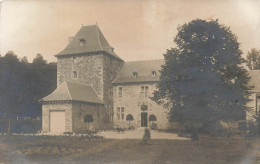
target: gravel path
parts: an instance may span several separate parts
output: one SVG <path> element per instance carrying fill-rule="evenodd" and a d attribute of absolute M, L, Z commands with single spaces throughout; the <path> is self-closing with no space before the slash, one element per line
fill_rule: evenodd
<path fill-rule="evenodd" d="M 132 131 L 117 132 L 113 131 L 103 131 L 98 133 L 97 135 L 103 136 L 104 138 L 111 139 L 142 139 L 144 132 L 144 130 L 136 130 Z M 176 133 L 170 133 L 154 131 L 151 131 L 151 139 L 164 139 L 181 140 L 189 140 L 189 138 L 179 137 L 178 137 Z"/>

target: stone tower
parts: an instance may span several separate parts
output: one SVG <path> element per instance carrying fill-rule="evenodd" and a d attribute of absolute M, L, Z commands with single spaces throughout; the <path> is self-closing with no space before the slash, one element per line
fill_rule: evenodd
<path fill-rule="evenodd" d="M 112 82 L 116 77 L 120 70 L 124 62 L 114 51 L 113 47 L 111 47 L 107 41 L 97 25 L 92 25 L 90 26 L 82 26 L 81 28 L 75 36 L 69 38 L 69 43 L 65 49 L 56 55 L 57 59 L 57 86 L 59 86 L 62 82 L 67 81 L 76 81 L 80 83 L 88 85 L 93 87 L 99 98 L 103 100 L 106 113 L 106 121 L 111 120 L 113 116 L 113 93 Z"/>

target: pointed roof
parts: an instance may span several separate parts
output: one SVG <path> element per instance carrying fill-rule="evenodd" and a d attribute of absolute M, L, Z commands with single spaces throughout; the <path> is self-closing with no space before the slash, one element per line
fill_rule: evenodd
<path fill-rule="evenodd" d="M 135 61 L 125 62 L 120 72 L 116 78 L 113 82 L 113 84 L 131 83 L 144 82 L 154 82 L 159 81 L 159 70 L 161 70 L 161 65 L 165 64 L 163 59 L 158 59 L 156 60 L 151 60 Z M 156 71 L 156 75 L 154 77 L 152 74 L 153 71 Z M 135 71 L 137 74 L 136 78 L 135 76 L 134 78 L 133 74 Z"/>
<path fill-rule="evenodd" d="M 97 52 L 104 52 L 120 60 L 123 60 L 113 51 L 113 47 L 111 47 L 107 41 L 97 25 L 91 25 L 87 26 L 82 26 L 81 28 L 78 32 L 73 38 L 64 50 L 63 50 L 56 55 L 55 56 L 57 57 L 65 55 L 80 54 L 84 53 Z M 85 40 L 85 45 L 81 46 L 80 44 L 80 40 Z"/>
<path fill-rule="evenodd" d="M 86 85 L 78 83 L 72 82 L 63 82 L 62 84 L 58 86 L 56 90 L 55 90 L 49 95 L 41 99 L 40 101 L 44 102 L 49 101 L 68 101 L 66 100 L 75 101 L 87 102 L 92 103 L 103 104 L 103 102 L 97 95 L 93 87 Z"/>

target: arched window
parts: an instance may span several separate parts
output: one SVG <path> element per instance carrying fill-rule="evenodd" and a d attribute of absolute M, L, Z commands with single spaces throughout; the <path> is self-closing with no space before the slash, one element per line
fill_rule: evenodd
<path fill-rule="evenodd" d="M 157 119 L 155 115 L 151 114 L 149 117 L 149 121 L 153 121 L 151 122 L 156 121 L 157 121 Z"/>

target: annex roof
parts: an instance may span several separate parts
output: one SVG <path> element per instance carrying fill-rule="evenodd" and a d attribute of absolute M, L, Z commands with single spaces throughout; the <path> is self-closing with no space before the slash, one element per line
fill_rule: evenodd
<path fill-rule="evenodd" d="M 158 60 L 153 60 L 135 61 L 125 62 L 119 74 L 113 82 L 113 84 L 131 83 L 144 82 L 154 82 L 159 81 L 159 70 L 161 70 L 161 65 L 165 64 L 163 59 L 156 59 Z M 156 71 L 156 73 L 154 76 L 151 72 Z M 132 74 L 137 73 L 136 77 Z"/>
<path fill-rule="evenodd" d="M 88 26 L 82 26 L 80 30 L 78 32 L 69 43 L 66 48 L 57 54 L 56 57 L 67 55 L 80 54 L 84 53 L 97 52 L 105 52 L 110 55 L 118 59 L 123 60 L 113 51 L 113 47 L 111 47 L 107 41 L 97 25 L 90 25 Z M 81 45 L 81 41 L 83 40 L 84 41 L 84 45 Z"/>
<path fill-rule="evenodd" d="M 92 103 L 103 104 L 103 102 L 97 95 L 95 91 L 92 86 L 89 86 L 87 85 L 74 82 L 63 82 L 62 84 L 58 86 L 56 90 L 55 90 L 49 95 L 41 99 L 40 101 L 46 102 L 47 101 L 64 101 L 69 100 L 74 101 L 87 102 Z"/>

